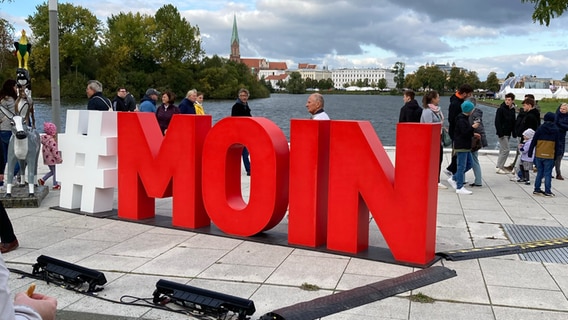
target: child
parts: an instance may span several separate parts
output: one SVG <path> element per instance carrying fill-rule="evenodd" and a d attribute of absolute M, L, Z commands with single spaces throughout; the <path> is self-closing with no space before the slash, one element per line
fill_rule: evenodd
<path fill-rule="evenodd" d="M 529 171 L 532 169 L 534 160 L 534 155 L 531 157 L 528 156 L 528 152 L 535 132 L 533 129 L 529 128 L 523 132 L 523 143 L 519 144 L 519 149 L 521 153 L 521 161 L 520 168 L 522 177 L 517 180 L 517 182 L 523 182 L 527 185 L 530 185 L 530 178 Z"/>
<path fill-rule="evenodd" d="M 456 190 L 456 194 L 472 195 L 471 191 L 467 190 L 464 186 L 465 173 L 472 168 L 472 154 L 471 156 L 472 139 L 474 135 L 474 129 L 478 128 L 480 124 L 479 122 L 469 123 L 469 117 L 473 111 L 475 105 L 470 101 L 466 99 L 461 106 L 462 112 L 456 118 L 456 125 L 454 131 L 454 143 L 453 147 L 456 154 L 457 164 L 457 170 L 455 174 L 447 180 Z"/>
<path fill-rule="evenodd" d="M 54 123 L 48 122 L 44 122 L 44 130 L 45 134 L 41 136 L 42 151 L 44 164 L 49 166 L 50 172 L 46 173 L 43 178 L 38 180 L 38 185 L 43 186 L 46 180 L 53 176 L 53 190 L 59 190 L 60 186 L 56 179 L 56 164 L 62 163 L 62 159 L 59 151 L 58 150 L 58 145 L 56 139 L 57 129 Z"/>
<path fill-rule="evenodd" d="M 559 153 L 560 146 L 559 137 L 560 137 L 559 130 L 555 123 L 555 115 L 551 112 L 547 112 L 544 117 L 544 122 L 536 131 L 532 141 L 527 156 L 532 157 L 534 152 L 534 162 L 537 168 L 537 174 L 534 186 L 533 194 L 538 195 L 542 195 L 548 197 L 553 197 L 555 196 L 551 191 L 552 170 L 554 166 L 555 155 Z M 545 182 L 545 191 L 543 192 L 540 187 L 544 176 Z"/>

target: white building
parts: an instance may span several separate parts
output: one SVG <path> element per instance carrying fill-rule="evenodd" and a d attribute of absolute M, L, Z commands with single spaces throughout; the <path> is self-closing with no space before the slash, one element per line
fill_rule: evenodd
<path fill-rule="evenodd" d="M 386 79 L 387 83 L 387 88 L 395 88 L 396 86 L 394 79 L 395 74 L 389 69 L 380 68 L 376 68 L 360 69 L 352 68 L 354 69 L 338 69 L 332 70 L 332 80 L 336 89 L 343 89 L 345 84 L 349 84 L 355 81 L 368 79 L 368 83 L 377 85 L 380 79 Z"/>

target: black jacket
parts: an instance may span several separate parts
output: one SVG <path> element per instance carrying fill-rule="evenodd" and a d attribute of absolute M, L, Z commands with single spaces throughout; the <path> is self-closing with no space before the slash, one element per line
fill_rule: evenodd
<path fill-rule="evenodd" d="M 419 105 L 417 101 L 414 99 L 410 101 L 405 103 L 403 107 L 400 109 L 399 122 L 415 122 L 419 123 L 422 113 L 422 109 Z"/>
<path fill-rule="evenodd" d="M 231 116 L 246 116 L 251 117 L 251 110 L 248 104 L 249 103 L 245 104 L 244 105 L 240 99 L 237 99 L 237 102 L 233 105 L 231 113 Z"/>
<path fill-rule="evenodd" d="M 540 125 L 540 113 L 535 107 L 527 112 L 524 113 L 525 115 L 523 119 L 521 135 L 516 134 L 519 136 L 522 136 L 522 131 L 523 133 L 526 129 L 530 128 L 536 131 Z"/>
<path fill-rule="evenodd" d="M 448 132 L 453 141 L 454 139 L 454 134 L 457 116 L 462 113 L 461 106 L 465 99 L 461 99 L 455 94 L 450 97 L 450 103 L 448 113 L 448 119 L 449 125 Z"/>
<path fill-rule="evenodd" d="M 109 107 L 112 111 L 112 105 L 111 101 L 107 98 L 103 96 L 104 95 L 100 92 L 95 92 L 90 98 L 88 102 L 87 109 L 90 110 L 109 111 Z"/>
<path fill-rule="evenodd" d="M 509 138 L 512 134 L 513 137 L 517 137 L 517 134 L 514 129 L 515 125 L 515 107 L 510 108 L 503 102 L 497 110 L 495 117 L 495 126 L 498 137 L 508 136 Z"/>
<path fill-rule="evenodd" d="M 455 150 L 464 149 L 471 150 L 472 142 L 472 138 L 474 134 L 474 129 L 469 121 L 469 117 L 463 113 L 460 113 L 456 118 L 456 122 L 455 126 L 453 146 Z"/>

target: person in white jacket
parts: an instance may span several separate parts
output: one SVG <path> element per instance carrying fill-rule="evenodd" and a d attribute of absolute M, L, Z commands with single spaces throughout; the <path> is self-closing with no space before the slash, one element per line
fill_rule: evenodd
<path fill-rule="evenodd" d="M 8 289 L 8 285 L 9 271 L 6 266 L 1 253 L 0 256 L 0 319 L 5 320 L 54 320 L 57 306 L 57 299 L 38 293 L 33 293 L 31 297 L 30 297 L 24 292 L 17 293 L 13 301 L 10 297 L 10 293 Z"/>

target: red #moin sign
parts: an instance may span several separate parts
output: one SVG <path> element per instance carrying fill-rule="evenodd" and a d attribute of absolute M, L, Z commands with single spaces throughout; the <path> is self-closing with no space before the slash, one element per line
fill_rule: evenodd
<path fill-rule="evenodd" d="M 326 245 L 328 249 L 348 253 L 358 253 L 368 249 L 370 211 L 395 259 L 405 263 L 426 264 L 434 259 L 435 246 L 440 125 L 407 123 L 397 125 L 396 161 L 393 165 L 370 123 L 366 121 L 331 121 L 291 120 L 290 149 L 282 131 L 267 118 L 231 117 L 223 119 L 212 127 L 211 116 L 175 115 L 164 138 L 152 113 L 118 113 L 118 206 L 119 217 L 137 220 L 153 218 L 155 214 L 154 198 L 173 197 L 172 225 L 192 229 L 208 226 L 211 221 L 224 233 L 241 236 L 251 236 L 273 228 L 282 220 L 289 205 L 289 221 L 288 240 L 290 244 L 312 247 Z M 241 152 L 244 145 L 249 149 L 252 165 L 249 202 L 245 204 L 241 195 Z"/>

